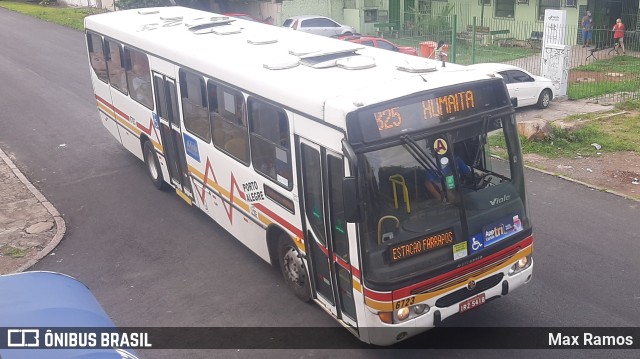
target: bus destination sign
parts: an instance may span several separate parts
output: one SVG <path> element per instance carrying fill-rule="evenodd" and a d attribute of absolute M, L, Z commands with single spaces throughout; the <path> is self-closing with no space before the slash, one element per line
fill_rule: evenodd
<path fill-rule="evenodd" d="M 439 120 L 444 117 L 450 117 L 460 112 L 464 112 L 476 108 L 475 101 L 476 96 L 473 90 L 468 90 L 463 92 L 459 92 L 434 98 L 424 100 L 419 103 L 412 106 L 404 106 L 407 108 L 396 107 L 388 108 L 378 112 L 373 112 L 379 132 L 382 132 L 404 127 L 403 112 L 406 119 L 412 118 L 415 106 L 422 107 L 418 109 L 421 114 L 421 119 L 426 121 L 434 119 Z"/>
<path fill-rule="evenodd" d="M 435 90 L 396 100 L 381 106 L 375 106 L 361 110 L 357 115 L 348 122 L 348 129 L 352 143 L 364 143 L 400 135 L 436 126 L 443 122 L 457 120 L 476 113 L 480 113 L 509 105 L 510 101 L 505 87 L 501 79 L 496 79 L 479 83 L 475 83 Z"/>
<path fill-rule="evenodd" d="M 454 236 L 452 228 L 441 232 L 430 235 L 424 238 L 414 240 L 409 242 L 405 242 L 398 245 L 392 246 L 389 250 L 389 256 L 391 264 L 417 255 L 426 253 L 432 250 L 452 244 L 454 241 Z"/>

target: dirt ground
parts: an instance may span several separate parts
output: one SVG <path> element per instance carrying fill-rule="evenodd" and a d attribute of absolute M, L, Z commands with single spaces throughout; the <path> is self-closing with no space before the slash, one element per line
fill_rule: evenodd
<path fill-rule="evenodd" d="M 557 175 L 565 176 L 588 184 L 597 188 L 610 191 L 640 200 L 640 153 L 632 152 L 619 152 L 607 153 L 603 151 L 601 155 L 590 157 L 577 156 L 570 159 L 548 159 L 539 155 L 531 154 L 524 155 L 524 159 L 530 166 L 542 169 Z"/>

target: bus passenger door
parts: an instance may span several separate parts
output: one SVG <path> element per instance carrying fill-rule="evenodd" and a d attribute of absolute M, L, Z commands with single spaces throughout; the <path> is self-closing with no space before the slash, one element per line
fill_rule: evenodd
<path fill-rule="evenodd" d="M 310 266 L 310 274 L 316 298 L 334 315 L 352 327 L 357 328 L 356 312 L 353 294 L 353 282 L 349 254 L 349 245 L 346 224 L 344 217 L 342 189 L 342 181 L 345 175 L 344 162 L 342 155 L 331 151 L 309 141 L 300 139 L 300 165 L 302 180 L 302 195 L 304 206 L 305 240 Z"/>
<path fill-rule="evenodd" d="M 192 199 L 192 191 L 187 166 L 185 155 L 185 150 L 180 129 L 180 120 L 175 80 L 158 73 L 154 73 L 154 84 L 156 103 L 159 120 L 160 133 L 163 145 L 163 150 L 166 160 L 171 184 L 188 197 Z"/>

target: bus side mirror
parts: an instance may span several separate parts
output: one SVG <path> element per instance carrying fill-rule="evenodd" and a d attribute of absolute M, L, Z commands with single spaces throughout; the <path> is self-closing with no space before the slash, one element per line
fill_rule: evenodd
<path fill-rule="evenodd" d="M 355 177 L 345 177 L 343 180 L 343 200 L 344 214 L 346 222 L 351 223 L 359 222 L 361 219 L 361 215 L 360 202 L 357 193 L 357 182 Z"/>
<path fill-rule="evenodd" d="M 514 108 L 518 106 L 518 101 L 517 97 L 512 97 L 511 99 L 511 103 Z"/>

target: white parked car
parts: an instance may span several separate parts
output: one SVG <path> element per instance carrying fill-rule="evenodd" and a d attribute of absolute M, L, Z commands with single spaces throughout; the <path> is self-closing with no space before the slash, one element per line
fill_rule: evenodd
<path fill-rule="evenodd" d="M 296 30 L 310 33 L 325 36 L 347 35 L 351 35 L 355 33 L 355 29 L 353 27 L 346 25 L 342 25 L 331 19 L 323 16 L 307 15 L 301 16 L 294 16 L 285 20 L 282 26 Z"/>
<path fill-rule="evenodd" d="M 511 97 L 517 99 L 517 107 L 536 105 L 540 108 L 547 108 L 555 95 L 552 80 L 539 76 L 534 75 L 521 68 L 512 65 L 496 63 L 484 63 L 467 66 L 470 68 L 478 69 L 497 74 L 503 78 Z"/>

